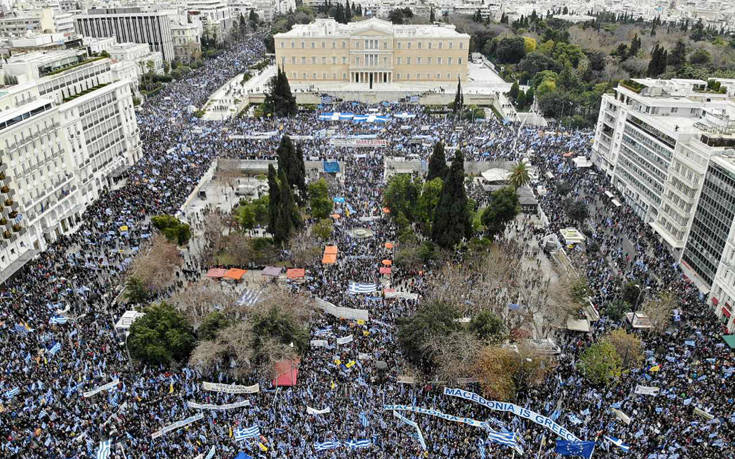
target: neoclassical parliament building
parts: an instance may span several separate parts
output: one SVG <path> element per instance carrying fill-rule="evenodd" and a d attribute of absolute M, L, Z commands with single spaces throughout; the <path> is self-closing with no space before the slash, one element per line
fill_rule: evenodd
<path fill-rule="evenodd" d="M 309 24 L 297 24 L 288 32 L 276 34 L 274 38 L 277 65 L 286 72 L 290 82 L 300 84 L 334 83 L 339 82 L 364 84 L 366 88 L 393 83 L 429 82 L 442 83 L 467 79 L 470 35 L 458 33 L 452 25 L 397 25 L 375 18 L 343 25 L 331 19 L 317 19 Z"/>

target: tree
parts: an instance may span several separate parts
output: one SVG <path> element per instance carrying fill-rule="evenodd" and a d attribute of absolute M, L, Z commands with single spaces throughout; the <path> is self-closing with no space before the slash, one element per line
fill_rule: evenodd
<path fill-rule="evenodd" d="M 422 191 L 416 206 L 415 216 L 415 220 L 423 226 L 424 230 L 430 234 L 429 228 L 430 229 L 432 218 L 434 214 L 440 198 L 443 186 L 443 182 L 442 179 L 437 177 L 424 183 Z"/>
<path fill-rule="evenodd" d="M 520 61 L 517 67 L 518 71 L 522 72 L 524 76 L 520 80 L 526 81 L 542 71 L 551 71 L 557 73 L 563 69 L 553 58 L 536 51 L 528 54 Z"/>
<path fill-rule="evenodd" d="M 504 401 L 514 400 L 518 391 L 542 383 L 546 374 L 551 367 L 551 363 L 547 358 L 536 355 L 521 347 L 518 352 L 497 346 L 488 346 L 480 351 L 474 367 L 474 373 L 480 383 L 485 397 L 492 399 Z"/>
<path fill-rule="evenodd" d="M 349 0 L 346 1 L 345 10 L 345 15 L 344 13 L 345 19 L 345 23 L 347 23 L 351 21 L 353 15 Z"/>
<path fill-rule="evenodd" d="M 131 304 L 144 304 L 148 298 L 149 293 L 141 279 L 134 275 L 131 275 L 127 280 L 125 284 L 125 291 L 124 296 L 127 302 Z"/>
<path fill-rule="evenodd" d="M 152 239 L 150 249 L 146 252 L 141 251 L 134 259 L 129 270 L 133 276 L 140 280 L 148 293 L 155 293 L 163 289 L 172 283 L 175 277 L 175 272 L 183 261 L 175 244 L 169 242 L 159 234 L 155 234 Z"/>
<path fill-rule="evenodd" d="M 514 219 L 520 210 L 520 207 L 517 192 L 511 187 L 504 187 L 493 192 L 488 205 L 482 215 L 482 222 L 486 229 L 486 233 L 491 240 L 497 236 L 503 234 L 508 223 Z"/>
<path fill-rule="evenodd" d="M 667 329 L 671 321 L 673 312 L 672 311 L 678 307 L 679 301 L 676 295 L 670 291 L 663 291 L 656 297 L 652 298 L 645 302 L 642 308 L 642 312 L 647 315 L 652 325 L 654 331 L 661 333 Z"/>
<path fill-rule="evenodd" d="M 283 135 L 276 152 L 278 161 L 277 161 L 279 173 L 282 169 L 285 173 L 289 184 L 298 188 L 301 197 L 305 198 L 306 194 L 305 175 L 305 168 L 302 147 L 295 147 L 293 143 L 288 135 Z"/>
<path fill-rule="evenodd" d="M 278 201 L 275 230 L 273 234 L 275 243 L 282 244 L 287 241 L 295 231 L 303 225 L 295 203 L 292 191 L 287 178 L 286 173 L 283 169 L 279 169 L 278 174 L 278 178 L 280 194 Z"/>
<path fill-rule="evenodd" d="M 323 241 L 326 241 L 330 239 L 333 229 L 333 223 L 332 219 L 328 218 L 323 218 L 314 224 L 312 228 L 312 233 L 318 238 Z"/>
<path fill-rule="evenodd" d="M 130 327 L 130 334 L 128 338 L 128 346 L 132 357 L 149 365 L 168 365 L 174 362 L 181 362 L 188 358 L 195 345 L 195 339 L 192 328 L 182 315 L 171 306 L 163 302 L 156 305 L 152 305 L 145 309 L 145 315 L 136 320 Z"/>
<path fill-rule="evenodd" d="M 623 318 L 625 313 L 631 310 L 631 305 L 621 299 L 617 299 L 607 304 L 605 308 L 605 315 L 610 319 L 615 322 L 619 321 Z"/>
<path fill-rule="evenodd" d="M 457 150 L 450 166 L 434 216 L 432 227 L 432 240 L 442 248 L 451 248 L 464 238 L 470 238 L 472 228 L 467 203 L 467 198 L 464 186 L 464 157 L 460 150 Z"/>
<path fill-rule="evenodd" d="M 628 57 L 632 56 L 636 56 L 641 47 L 641 39 L 637 36 L 639 35 L 635 34 L 628 49 L 627 55 Z"/>
<path fill-rule="evenodd" d="M 471 319 L 469 326 L 470 331 L 479 339 L 485 342 L 494 343 L 500 343 L 506 338 L 507 333 L 502 319 L 492 312 L 488 310 L 483 310 Z"/>
<path fill-rule="evenodd" d="M 454 101 L 453 106 L 453 113 L 457 114 L 462 112 L 464 100 L 461 86 L 461 82 L 458 76 L 458 83 Z"/>
<path fill-rule="evenodd" d="M 415 217 L 414 213 L 417 203 L 420 191 L 420 182 L 413 180 L 411 176 L 407 174 L 396 174 L 389 179 L 385 189 L 383 201 L 385 206 L 389 208 L 393 217 L 398 219 L 401 215 L 408 219 L 408 223 L 413 222 Z"/>
<path fill-rule="evenodd" d="M 222 313 L 218 311 L 213 311 L 206 316 L 197 330 L 197 335 L 200 340 L 212 340 L 216 338 L 218 331 L 227 327 L 231 324 L 231 321 Z"/>
<path fill-rule="evenodd" d="M 277 175 L 275 169 L 271 163 L 268 167 L 269 203 L 268 210 L 269 210 L 268 221 L 268 225 L 267 229 L 270 234 L 275 234 L 278 217 L 278 211 L 280 207 L 280 190 Z"/>
<path fill-rule="evenodd" d="M 328 185 L 325 179 L 322 178 L 313 182 L 308 185 L 308 193 L 312 217 L 320 219 L 324 219 L 329 216 L 333 208 L 333 201 L 329 198 L 328 189 Z"/>
<path fill-rule="evenodd" d="M 606 341 L 601 341 L 591 345 L 582 352 L 577 366 L 585 377 L 594 385 L 607 385 L 618 379 L 622 371 L 622 361 L 613 344 Z"/>
<path fill-rule="evenodd" d="M 621 360 L 622 369 L 631 369 L 638 368 L 643 361 L 644 357 L 643 350 L 643 345 L 641 339 L 634 334 L 629 333 L 623 329 L 619 328 L 608 333 L 603 339 L 603 341 L 612 344 Z"/>
<path fill-rule="evenodd" d="M 191 235 L 189 225 L 182 222 L 174 216 L 168 215 L 160 215 L 152 217 L 151 221 L 154 227 L 160 231 L 166 238 L 166 239 L 179 245 L 187 245 Z"/>
<path fill-rule="evenodd" d="M 526 56 L 526 45 L 523 37 L 516 36 L 514 37 L 505 37 L 498 41 L 495 50 L 495 56 L 500 64 L 517 64 Z"/>
<path fill-rule="evenodd" d="M 274 304 L 265 310 L 256 312 L 252 320 L 254 337 L 254 348 L 257 354 L 262 354 L 268 339 L 273 339 L 283 345 L 292 346 L 301 356 L 309 347 L 309 331 L 308 324 L 303 321 L 289 309 L 283 308 L 277 304 Z"/>
<path fill-rule="evenodd" d="M 433 151 L 429 159 L 428 168 L 426 179 L 427 182 L 437 178 L 444 179 L 448 170 L 445 154 L 444 145 L 442 141 L 439 141 L 434 144 Z"/>
<path fill-rule="evenodd" d="M 579 224 L 583 223 L 586 218 L 587 218 L 589 213 L 586 205 L 582 200 L 565 199 L 564 204 L 565 212 L 567 213 L 568 217 Z"/>
<path fill-rule="evenodd" d="M 435 21 L 436 23 L 435 11 L 434 13 L 433 5 L 430 9 L 430 11 L 429 22 L 433 24 Z"/>
<path fill-rule="evenodd" d="M 400 344 L 407 359 L 422 370 L 428 373 L 434 365 L 436 352 L 431 346 L 432 342 L 439 337 L 447 336 L 452 333 L 459 330 L 459 325 L 455 321 L 457 314 L 455 309 L 442 302 L 433 301 L 422 304 L 419 308 L 411 317 L 399 319 L 398 338 Z"/>
<path fill-rule="evenodd" d="M 242 199 L 235 212 L 235 218 L 236 220 L 243 230 L 249 230 L 259 225 L 267 225 L 269 218 L 269 195 L 265 195 L 253 201 L 246 204 Z"/>
<path fill-rule="evenodd" d="M 651 59 L 648 65 L 647 72 L 647 76 L 651 77 L 655 77 L 660 75 L 665 72 L 668 58 L 668 52 L 662 47 L 656 44 L 652 52 Z"/>
<path fill-rule="evenodd" d="M 268 84 L 268 90 L 265 99 L 265 112 L 276 116 L 283 117 L 294 115 L 297 110 L 297 106 L 295 98 L 292 94 L 288 80 L 285 72 L 279 67 L 277 71 L 277 75 L 271 78 Z"/>
<path fill-rule="evenodd" d="M 708 65 L 711 61 L 711 55 L 706 49 L 700 48 L 694 51 L 689 57 L 689 63 L 693 65 Z"/>
<path fill-rule="evenodd" d="M 525 162 L 518 162 L 513 168 L 509 178 L 509 182 L 511 186 L 517 190 L 517 189 L 530 183 L 530 177 L 528 169 Z"/>
<path fill-rule="evenodd" d="M 511 101 L 516 102 L 520 91 L 518 83 L 518 81 L 514 81 L 511 87 L 511 88 L 507 94 Z"/>

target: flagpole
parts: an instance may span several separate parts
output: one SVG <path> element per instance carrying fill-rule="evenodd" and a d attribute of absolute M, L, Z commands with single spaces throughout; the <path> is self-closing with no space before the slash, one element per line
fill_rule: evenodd
<path fill-rule="evenodd" d="M 537 454 L 536 459 L 539 459 L 542 447 L 545 441 L 545 434 L 543 434 L 542 439 L 539 445 L 539 448 Z"/>

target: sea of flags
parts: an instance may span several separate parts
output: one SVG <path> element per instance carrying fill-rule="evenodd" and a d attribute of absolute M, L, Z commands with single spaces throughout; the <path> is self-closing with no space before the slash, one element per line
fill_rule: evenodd
<path fill-rule="evenodd" d="M 245 440 L 245 439 L 259 437 L 260 435 L 260 431 L 258 425 L 254 425 L 248 428 L 239 428 L 234 430 L 234 437 L 236 441 Z"/>
<path fill-rule="evenodd" d="M 347 447 L 353 449 L 368 448 L 372 446 L 372 441 L 368 439 L 362 439 L 360 440 L 346 440 L 342 442 L 337 440 L 321 442 L 316 442 L 314 445 L 315 450 L 321 451 L 339 448 L 341 446 Z"/>
<path fill-rule="evenodd" d="M 68 318 L 63 316 L 52 316 L 50 319 L 49 323 L 53 325 L 58 324 L 65 324 L 68 322 Z"/>

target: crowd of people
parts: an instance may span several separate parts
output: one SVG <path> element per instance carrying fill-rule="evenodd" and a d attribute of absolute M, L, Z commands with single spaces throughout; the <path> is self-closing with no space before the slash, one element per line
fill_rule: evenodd
<path fill-rule="evenodd" d="M 319 120 L 318 113 L 306 110 L 288 118 L 244 118 L 208 123 L 191 116 L 188 106 L 200 107 L 215 89 L 264 55 L 262 40 L 257 35 L 243 40 L 145 103 L 138 113 L 144 157 L 128 172 L 124 186 L 111 190 L 86 210 L 80 229 L 59 239 L 1 286 L 0 343 L 0 453 L 5 457 L 94 457 L 103 441 L 110 441 L 111 457 L 178 458 L 205 455 L 214 447 L 214 457 L 232 458 L 241 450 L 254 457 L 509 457 L 513 452 L 506 446 L 490 442 L 484 429 L 427 415 L 404 413 L 418 424 L 427 443 L 425 452 L 412 429 L 383 408 L 384 403 L 412 405 L 487 422 L 516 432 L 526 455 L 554 456 L 554 433 L 526 419 L 491 411 L 470 401 L 443 395 L 441 386 L 412 384 L 400 377 L 404 360 L 396 340 L 396 320 L 415 311 L 426 288 L 422 276 L 395 268 L 389 285 L 411 295 L 389 300 L 379 293 L 385 281 L 379 273 L 381 261 L 393 255 L 384 243 L 396 241 L 395 227 L 381 209 L 384 161 L 387 156 L 429 156 L 432 142 L 440 139 L 472 160 L 518 160 L 525 155 L 539 171 L 539 184 L 552 191 L 559 182 L 570 184 L 573 194 L 595 206 L 588 220 L 603 256 L 573 258 L 592 285 L 593 301 L 604 314 L 590 334 L 558 335 L 559 365 L 545 385 L 520 394 L 516 404 L 553 418 L 581 439 L 599 441 L 595 457 L 709 458 L 734 457 L 731 351 L 720 340 L 721 326 L 648 228 L 625 206 L 614 208 L 599 197 L 611 186 L 605 176 L 569 165 L 562 153 L 589 154 L 592 132 L 556 128 L 544 130 L 491 121 L 475 122 L 428 114 L 420 106 L 404 103 L 369 106 L 354 103 L 332 104 L 324 111 L 402 113 L 412 115 L 378 124 Z M 338 159 L 345 178 L 337 191 L 351 211 L 336 224 L 332 241 L 340 249 L 337 264 L 307 266 L 306 281 L 293 287 L 338 306 L 369 310 L 370 321 L 346 321 L 321 313 L 310 326 L 312 338 L 329 344 L 310 348 L 301 360 L 295 386 L 276 388 L 265 374 L 237 384 L 261 384 L 259 393 L 236 395 L 202 390 L 202 382 L 233 383 L 223 372 L 143 366 L 129 360 L 123 339 L 113 326 L 126 307 L 117 301 L 127 265 L 151 235 L 150 216 L 176 213 L 216 157 L 273 159 L 281 134 L 297 135 L 307 158 Z M 620 295 L 620 283 L 630 278 L 655 292 L 665 288 L 676 292 L 682 305 L 675 326 L 662 335 L 645 334 L 646 366 L 623 376 L 619 383 L 609 388 L 592 387 L 583 379 L 575 365 L 581 351 L 603 333 L 622 325 L 604 317 L 605 306 Z M 535 235 L 538 240 L 571 224 L 556 193 L 547 193 L 539 202 L 551 225 Z M 386 139 L 388 146 L 361 150 L 331 145 L 328 138 L 356 135 Z M 226 410 L 195 410 L 187 402 L 221 405 L 248 399 L 250 406 Z M 203 418 L 153 439 L 154 431 L 201 412 Z M 375 293 L 348 294 L 350 282 L 376 286 Z M 634 394 L 636 384 L 661 387 L 658 396 Z M 232 431 L 257 425 L 260 434 L 242 440 Z M 627 453 L 604 437 L 618 438 L 630 447 Z M 610 413 L 612 407 L 629 416 L 629 424 Z M 353 232 L 357 227 L 371 230 L 368 238 Z M 240 138 L 275 131 L 256 139 Z M 626 254 L 624 241 L 636 249 Z"/>

